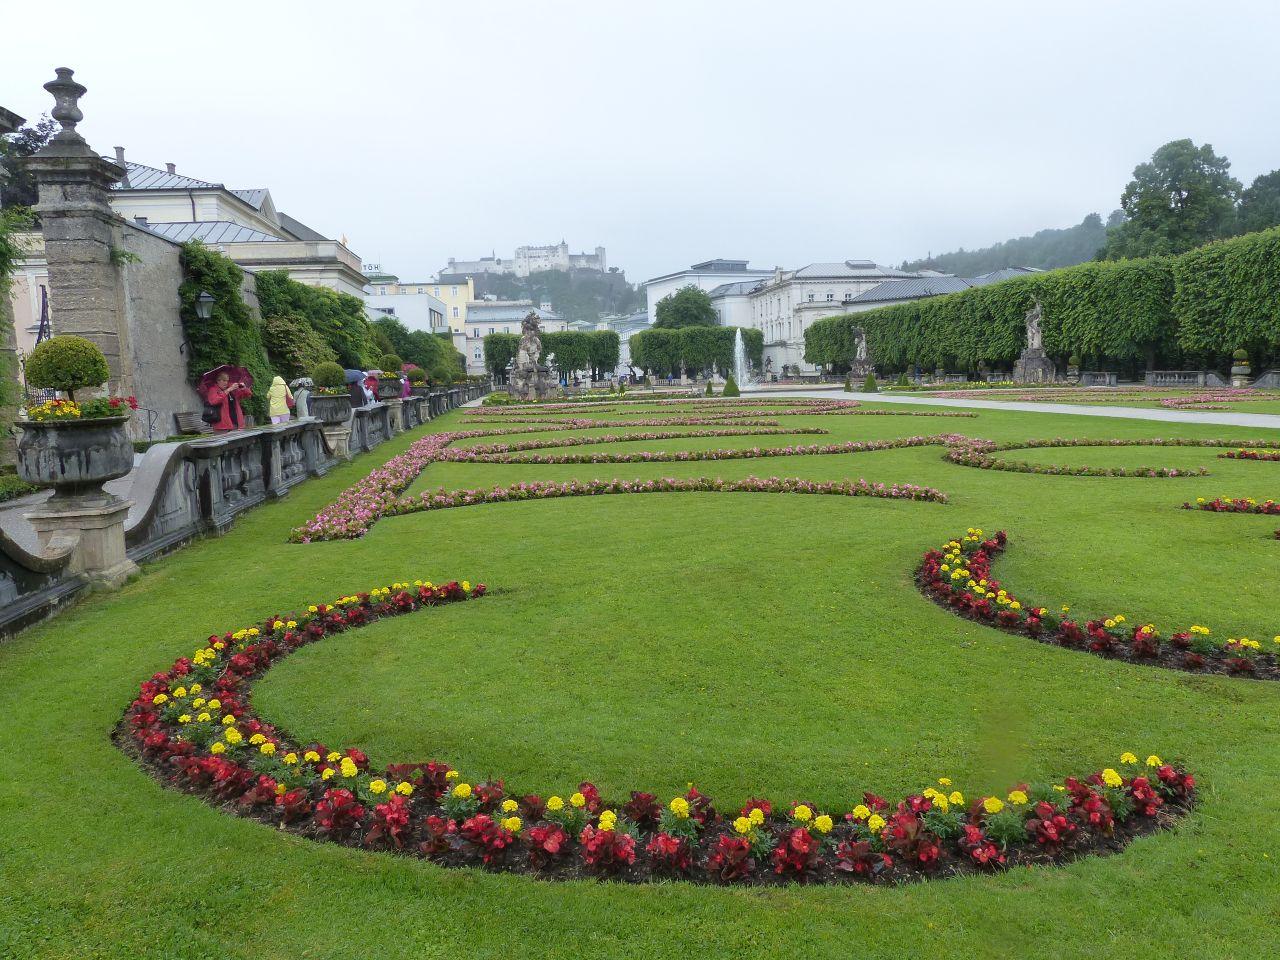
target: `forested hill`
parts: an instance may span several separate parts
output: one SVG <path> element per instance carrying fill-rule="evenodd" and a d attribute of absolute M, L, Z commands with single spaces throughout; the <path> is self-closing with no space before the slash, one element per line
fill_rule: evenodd
<path fill-rule="evenodd" d="M 1080 224 L 1064 229 L 1047 229 L 1039 231 L 1032 236 L 1016 238 L 974 251 L 960 250 L 902 263 L 902 269 L 910 271 L 930 269 L 963 277 L 970 277 L 1012 266 L 1019 266 L 1046 269 L 1073 265 L 1092 260 L 1105 245 L 1107 226 L 1097 213 L 1090 213 Z M 1117 211 L 1111 215 L 1110 223 L 1118 223 L 1124 215 Z"/>

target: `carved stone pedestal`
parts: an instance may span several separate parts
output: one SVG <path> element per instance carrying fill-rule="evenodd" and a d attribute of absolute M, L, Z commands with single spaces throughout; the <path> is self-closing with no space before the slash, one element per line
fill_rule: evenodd
<path fill-rule="evenodd" d="M 559 389 L 547 366 L 541 365 L 527 368 L 515 368 L 511 370 L 508 392 L 512 398 L 521 401 L 544 400 L 558 395 Z"/>
<path fill-rule="evenodd" d="M 1015 363 L 1014 372 L 1014 380 L 1021 383 L 1046 383 L 1055 381 L 1056 371 L 1054 363 L 1048 358 L 1043 348 L 1026 348 Z"/>
<path fill-rule="evenodd" d="M 133 501 L 106 496 L 80 498 L 55 496 L 46 502 L 40 510 L 25 515 L 37 534 L 42 554 L 55 555 L 71 551 L 67 572 L 86 576 L 91 586 L 98 589 L 114 589 L 122 586 L 127 578 L 137 571 L 137 566 L 127 557 L 124 524 Z"/>
<path fill-rule="evenodd" d="M 403 417 L 403 399 L 394 398 L 383 400 L 389 406 L 389 419 L 390 431 L 393 435 L 403 432 L 406 428 Z"/>
<path fill-rule="evenodd" d="M 325 443 L 330 453 L 342 460 L 351 460 L 351 454 L 349 446 L 351 434 L 351 427 L 347 425 L 332 425 L 326 424 L 323 428 Z"/>

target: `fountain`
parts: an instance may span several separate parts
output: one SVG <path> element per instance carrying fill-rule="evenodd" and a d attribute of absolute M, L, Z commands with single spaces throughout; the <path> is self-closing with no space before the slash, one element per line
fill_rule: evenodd
<path fill-rule="evenodd" d="M 737 328 L 735 332 L 734 345 L 734 373 L 735 379 L 740 388 L 744 388 L 748 384 L 749 368 L 741 328 Z"/>

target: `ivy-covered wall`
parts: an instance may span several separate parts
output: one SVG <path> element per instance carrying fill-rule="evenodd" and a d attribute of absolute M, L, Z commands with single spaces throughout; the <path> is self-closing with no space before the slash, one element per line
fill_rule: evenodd
<path fill-rule="evenodd" d="M 983 363 L 995 368 L 1010 367 L 1025 345 L 1025 314 L 1037 298 L 1043 306 L 1042 330 L 1045 350 L 1062 366 L 1075 353 L 1085 367 L 1136 370 L 1146 367 L 1229 366 L 1231 352 L 1242 347 L 1257 367 L 1280 364 L 1280 228 L 1209 244 L 1180 256 L 1090 263 L 1017 278 L 940 297 L 829 318 L 814 323 L 805 333 L 807 362 L 837 365 L 850 362 L 856 354 L 852 328 L 863 327 L 872 361 L 884 371 L 944 368 L 950 371 L 973 372 Z"/>

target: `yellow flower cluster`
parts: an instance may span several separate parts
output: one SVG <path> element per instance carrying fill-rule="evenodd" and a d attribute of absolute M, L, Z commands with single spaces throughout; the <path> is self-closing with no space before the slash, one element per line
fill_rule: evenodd
<path fill-rule="evenodd" d="M 452 795 L 458 799 L 466 799 L 470 797 L 472 793 L 472 787 L 466 783 L 459 783 L 453 788 Z"/>
<path fill-rule="evenodd" d="M 807 805 L 801 804 L 796 806 L 793 812 L 794 819 L 802 823 L 807 823 L 813 816 L 812 811 Z"/>
<path fill-rule="evenodd" d="M 1004 809 L 1004 802 L 997 797 L 992 796 L 984 798 L 982 806 L 986 813 L 991 814 L 996 814 L 1000 812 Z"/>
<path fill-rule="evenodd" d="M 878 814 L 872 814 L 866 821 L 868 828 L 873 832 L 878 832 L 884 828 L 886 824 L 885 818 Z"/>
<path fill-rule="evenodd" d="M 522 828 L 522 822 L 520 818 L 515 816 L 511 816 L 501 820 L 501 826 L 506 830 L 514 834 L 518 834 Z"/>
<path fill-rule="evenodd" d="M 1123 778 L 1112 768 L 1105 768 L 1102 773 L 1102 778 L 1105 785 L 1112 788 L 1120 787 L 1123 783 Z"/>
<path fill-rule="evenodd" d="M 358 775 L 358 768 L 355 762 L 349 757 L 344 757 L 340 762 L 340 772 L 343 777 L 348 779 L 353 778 Z"/>
<path fill-rule="evenodd" d="M 564 802 L 562 798 L 558 796 L 551 796 L 548 800 L 546 806 L 547 811 L 558 812 L 562 810 L 564 806 Z"/>
<path fill-rule="evenodd" d="M 605 810 L 600 814 L 598 822 L 598 828 L 603 831 L 612 831 L 615 829 L 617 818 L 616 814 L 610 810 Z"/>
<path fill-rule="evenodd" d="M 683 797 L 676 797 L 670 802 L 669 807 L 671 811 L 677 818 L 684 819 L 689 818 L 689 802 Z"/>
<path fill-rule="evenodd" d="M 569 803 L 576 808 L 581 808 L 585 806 L 586 800 L 584 795 L 580 792 L 576 792 L 570 796 Z"/>
<path fill-rule="evenodd" d="M 502 802 L 501 809 L 503 812 L 508 814 L 515 813 L 518 809 L 519 805 L 516 800 L 508 798 Z"/>

